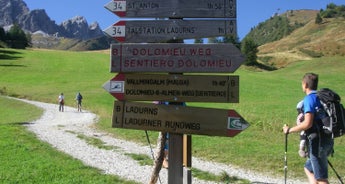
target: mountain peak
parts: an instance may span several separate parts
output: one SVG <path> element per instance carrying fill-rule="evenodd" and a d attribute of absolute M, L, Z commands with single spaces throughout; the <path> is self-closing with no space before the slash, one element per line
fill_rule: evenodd
<path fill-rule="evenodd" d="M 67 21 L 72 22 L 78 24 L 87 24 L 87 20 L 82 16 L 78 16 L 80 15 L 76 16 L 72 18 L 67 20 Z M 66 22 L 65 20 L 64 22 Z"/>
<path fill-rule="evenodd" d="M 26 4 L 23 0 L 0 0 L 0 26 L 4 27 L 13 25 L 14 23 L 18 23 L 25 31 L 33 33 L 38 31 L 43 32 L 50 35 L 57 35 L 68 38 L 72 38 L 85 40 L 95 38 L 103 35 L 102 31 L 98 25 L 93 23 L 93 24 L 89 26 L 86 19 L 82 16 L 76 16 L 72 18 L 65 21 L 59 25 L 56 24 L 55 21 L 51 20 L 44 9 L 38 9 L 30 11 Z"/>
<path fill-rule="evenodd" d="M 16 20 L 22 16 L 20 15 L 27 14 L 29 11 L 29 9 L 24 1 L 20 0 L 1 0 L 0 3 L 0 26 L 4 27 L 5 26 L 12 25 L 15 21 Z"/>

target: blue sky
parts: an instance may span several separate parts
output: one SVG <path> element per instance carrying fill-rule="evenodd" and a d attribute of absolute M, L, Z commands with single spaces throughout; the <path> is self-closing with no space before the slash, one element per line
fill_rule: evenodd
<path fill-rule="evenodd" d="M 257 0 L 237 0 L 237 24 L 239 37 L 241 39 L 249 32 L 251 28 L 255 26 L 259 23 L 267 19 L 276 12 L 282 13 L 288 10 L 308 9 L 319 10 L 322 8 L 325 9 L 327 4 L 334 3 L 338 5 L 345 4 L 344 0 Z M 24 0 L 28 6 L 30 10 L 37 9 L 45 9 L 48 15 L 53 20 L 58 24 L 65 20 L 69 19 L 78 15 L 83 16 L 86 18 L 89 24 L 96 21 L 100 24 L 100 25 L 103 30 L 119 20 L 119 18 L 104 8 L 104 5 L 111 1 L 109 0 L 89 0 L 85 1 L 77 0 L 42 1 L 36 0 Z"/>

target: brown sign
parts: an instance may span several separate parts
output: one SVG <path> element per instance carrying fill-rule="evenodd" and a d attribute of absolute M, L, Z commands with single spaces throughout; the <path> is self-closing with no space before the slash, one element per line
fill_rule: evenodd
<path fill-rule="evenodd" d="M 104 30 L 104 33 L 111 37 L 119 42 L 138 43 L 145 43 L 160 42 L 169 40 L 182 39 L 203 38 L 230 35 L 237 37 L 237 29 L 236 20 L 192 20 L 172 19 L 167 20 L 154 20 L 120 21 L 116 23 L 108 28 Z"/>
<path fill-rule="evenodd" d="M 181 0 L 177 1 L 167 0 L 113 0 L 104 6 L 104 7 L 115 14 L 120 17 L 135 18 L 135 17 L 146 18 L 187 18 L 236 18 L 236 0 Z"/>
<path fill-rule="evenodd" d="M 111 72 L 169 72 L 176 73 L 187 72 L 191 73 L 195 72 L 199 72 L 220 73 L 218 72 L 229 73 L 234 72 L 243 63 L 245 59 L 238 48 L 231 44 L 192 44 L 170 43 L 155 43 L 150 44 L 111 44 Z"/>
<path fill-rule="evenodd" d="M 148 103 L 126 102 L 115 101 L 114 106 L 112 122 L 112 126 L 116 128 L 120 128 L 144 130 L 149 130 L 183 134 L 192 134 L 216 136 L 222 136 L 233 137 L 248 127 L 250 125 L 234 110 L 190 107 L 171 105 L 159 105 Z"/>
<path fill-rule="evenodd" d="M 128 74 L 120 73 L 112 79 L 104 84 L 103 88 L 113 95 L 117 100 L 124 101 L 163 101 L 186 102 L 226 102 L 239 103 L 239 76 L 224 76 L 218 75 L 214 76 L 198 75 L 169 75 L 147 74 Z"/>

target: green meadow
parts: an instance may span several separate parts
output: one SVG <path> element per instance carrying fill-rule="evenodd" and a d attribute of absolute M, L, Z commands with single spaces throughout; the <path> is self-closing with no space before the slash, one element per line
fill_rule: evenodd
<path fill-rule="evenodd" d="M 244 168 L 272 174 L 278 177 L 284 178 L 284 135 L 281 130 L 284 124 L 294 125 L 297 113 L 296 105 L 304 96 L 301 87 L 301 79 L 305 72 L 313 72 L 318 73 L 320 77 L 319 88 L 328 87 L 338 92 L 345 101 L 345 57 L 331 57 L 295 62 L 287 67 L 274 71 L 255 71 L 251 68 L 242 67 L 231 75 L 240 75 L 240 103 L 236 104 L 228 103 L 187 103 L 188 106 L 193 106 L 224 109 L 234 109 L 246 119 L 251 125 L 247 130 L 233 138 L 192 135 L 192 155 L 214 161 L 238 166 Z M 109 73 L 109 66 L 110 58 L 108 51 L 90 52 L 79 52 L 48 50 L 13 50 L 0 48 L 0 93 L 4 96 L 10 96 L 51 103 L 56 103 L 59 93 L 64 92 L 67 106 L 75 106 L 74 96 L 79 90 L 84 97 L 83 108 L 96 113 L 100 118 L 96 126 L 101 129 L 111 133 L 116 137 L 134 141 L 147 145 L 145 132 L 141 130 L 128 130 L 111 128 L 111 120 L 114 98 L 103 89 L 102 85 L 113 77 L 115 73 Z M 55 155 L 54 150 L 47 145 L 39 141 L 21 125 L 39 117 L 41 111 L 34 107 L 0 97 L 0 131 L 15 135 L 14 131 L 18 131 L 24 136 L 23 140 L 16 140 L 12 138 L 1 139 L 0 149 L 2 154 L 0 158 L 1 162 L 8 156 L 14 156 L 5 150 L 22 152 L 15 158 L 30 161 L 30 158 L 35 158 L 37 163 L 31 167 L 34 169 L 43 165 L 57 165 L 53 159 L 46 159 L 47 155 Z M 288 178 L 300 177 L 304 179 L 303 166 L 305 159 L 298 157 L 299 134 L 290 134 L 288 142 Z M 343 176 L 345 175 L 345 145 L 345 136 L 336 140 L 335 155 L 330 160 L 338 172 Z M 60 153 L 60 160 L 65 160 L 69 163 L 56 166 L 55 170 L 65 173 L 69 173 L 68 169 L 80 169 L 92 176 L 96 171 Z M 0 173 L 0 181 L 11 183 L 17 183 L 9 178 L 20 178 L 23 172 L 13 173 L 9 171 L 5 175 Z M 1 170 L 13 168 L 20 170 L 22 166 L 14 160 L 3 166 Z M 154 145 L 157 138 L 158 132 L 149 132 L 150 138 Z M 115 178 L 109 179 L 102 174 L 103 181 L 111 181 Z M 40 177 L 45 178 L 37 173 L 30 178 Z M 335 178 L 334 173 L 330 170 L 331 177 Z M 10 146 L 14 140 L 16 147 Z M 70 165 L 71 168 L 65 168 L 64 165 Z M 26 155 L 33 151 L 33 155 Z M 50 177 L 59 177 L 52 174 Z"/>
<path fill-rule="evenodd" d="M 0 150 L 0 182 L 5 184 L 9 183 L 50 183 L 54 184 L 69 183 L 86 183 L 90 184 L 99 183 L 124 183 L 133 184 L 136 182 L 130 182 L 111 175 L 102 174 L 99 170 L 85 165 L 80 161 L 73 158 L 68 155 L 57 151 L 47 143 L 39 141 L 33 133 L 27 131 L 24 125 L 38 118 L 42 112 L 42 110 L 34 106 L 16 100 L 12 100 L 0 96 L 0 112 L 1 116 L 0 123 Z"/>

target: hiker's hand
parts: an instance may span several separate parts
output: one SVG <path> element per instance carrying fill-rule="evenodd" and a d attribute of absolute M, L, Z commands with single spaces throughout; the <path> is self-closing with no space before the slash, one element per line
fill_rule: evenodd
<path fill-rule="evenodd" d="M 290 129 L 288 125 L 285 124 L 283 128 L 283 132 L 286 134 L 290 133 L 289 132 L 289 128 Z"/>

